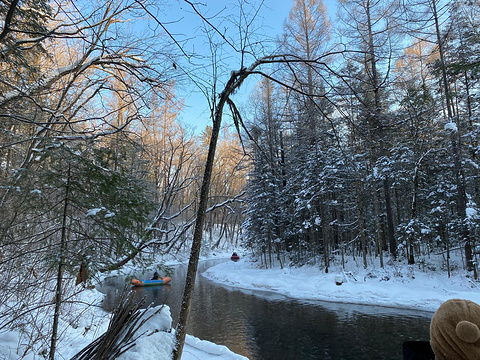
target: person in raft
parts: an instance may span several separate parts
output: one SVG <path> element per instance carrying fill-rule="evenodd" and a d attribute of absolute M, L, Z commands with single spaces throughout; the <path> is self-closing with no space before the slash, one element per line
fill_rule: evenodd
<path fill-rule="evenodd" d="M 152 276 L 151 280 L 159 280 L 160 278 L 158 272 L 155 271 L 153 277 Z"/>
<path fill-rule="evenodd" d="M 435 360 L 480 360 L 480 306 L 472 301 L 459 299 L 450 299 L 443 303 L 437 310 L 432 318 L 430 326 L 430 344 L 435 355 Z"/>

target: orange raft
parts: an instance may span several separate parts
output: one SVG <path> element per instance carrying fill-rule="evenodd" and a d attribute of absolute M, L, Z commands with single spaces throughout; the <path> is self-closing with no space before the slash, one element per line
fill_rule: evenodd
<path fill-rule="evenodd" d="M 171 278 L 169 277 L 164 277 L 156 280 L 148 279 L 139 280 L 137 279 L 132 279 L 131 282 L 134 286 L 139 287 L 162 285 L 168 284 L 171 280 Z"/>

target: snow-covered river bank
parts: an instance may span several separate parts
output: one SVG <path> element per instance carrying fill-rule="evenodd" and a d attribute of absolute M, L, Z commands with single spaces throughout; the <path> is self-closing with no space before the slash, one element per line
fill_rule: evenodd
<path fill-rule="evenodd" d="M 259 342 L 263 346 L 271 337 L 273 345 L 286 338 L 290 338 L 294 328 L 307 328 L 302 335 L 302 343 L 310 343 L 329 353 L 347 348 L 343 341 L 336 343 L 336 338 L 347 338 L 352 332 L 352 324 L 359 327 L 354 341 L 362 344 L 363 358 L 382 358 L 380 354 L 369 355 L 372 349 L 385 347 L 386 341 L 368 343 L 374 338 L 368 330 L 386 326 L 390 328 L 396 327 L 400 334 L 399 344 L 389 344 L 399 351 L 402 341 L 428 337 L 428 324 L 431 316 L 441 303 L 450 298 L 462 298 L 480 302 L 478 286 L 463 273 L 456 273 L 449 279 L 446 274 L 420 271 L 417 267 L 398 265 L 382 268 L 344 272 L 332 270 L 327 275 L 317 267 L 259 269 L 258 264 L 243 259 L 238 262 L 227 261 L 209 268 L 202 276 L 196 287 L 198 291 L 205 291 L 205 287 L 214 282 L 221 291 L 212 298 L 212 293 L 204 296 L 211 303 L 199 303 L 199 313 L 205 317 L 191 322 L 191 334 L 200 329 L 219 328 L 224 338 L 211 337 L 213 342 L 201 340 L 211 336 L 188 337 L 183 360 L 204 359 L 246 359 L 240 353 L 251 359 L 270 358 L 263 354 L 259 358 L 259 349 Z M 69 358 L 107 329 L 109 315 L 101 307 L 102 294 L 96 290 L 88 290 L 83 292 L 81 301 L 97 306 L 79 307 L 64 317 L 62 325 L 65 329 L 59 350 L 60 358 Z M 166 308 L 159 316 L 148 322 L 147 328 L 155 334 L 144 339 L 122 359 L 170 359 L 174 336 L 170 331 L 172 320 L 170 309 Z M 1 333 L 0 338 L 0 359 L 19 359 L 26 349 L 22 349 L 22 337 L 17 333 Z M 221 307 L 237 321 L 233 326 L 224 315 L 214 314 Z M 328 313 L 321 318 L 315 318 L 319 310 L 311 305 L 318 306 L 319 302 Z M 28 353 L 24 358 L 29 360 L 42 358 L 40 354 Z M 294 302 L 290 313 L 279 303 Z M 369 316 L 376 317 L 382 321 L 367 325 Z M 258 303 L 253 306 L 243 296 L 257 299 Z M 236 336 L 241 332 L 246 340 L 240 342 Z M 342 285 L 336 285 L 339 275 L 343 276 Z M 292 338 L 293 348 L 301 342 Z M 340 325 L 344 318 L 348 319 L 347 325 Z M 266 325 L 262 323 L 265 319 L 272 322 Z M 292 350 L 283 347 L 284 354 Z M 412 330 L 418 327 L 417 336 Z M 184 287 L 180 280 L 178 287 Z M 400 319 L 407 319 L 405 324 Z M 226 330 L 233 330 L 233 335 Z M 153 331 L 161 329 L 168 331 Z"/>
<path fill-rule="evenodd" d="M 387 283 L 396 283 L 399 279 L 382 280 L 377 272 L 379 288 L 372 287 L 371 291 L 363 284 L 374 281 L 374 273 L 370 272 L 368 280 L 360 273 L 349 275 L 341 286 L 335 285 L 336 273 L 324 274 L 316 267 L 308 267 L 285 269 L 258 269 L 256 263 L 242 260 L 238 262 L 226 261 L 208 268 L 197 280 L 194 301 L 188 332 L 200 338 L 226 345 L 229 349 L 253 359 L 267 359 L 286 354 L 308 356 L 318 355 L 320 351 L 326 351 L 335 358 L 353 356 L 359 359 L 381 359 L 387 357 L 400 357 L 402 342 L 406 340 L 428 339 L 428 327 L 433 310 L 393 302 L 396 293 L 387 288 L 383 290 L 391 293 L 392 305 L 388 304 L 380 289 Z M 148 289 L 138 291 L 138 296 L 146 296 L 148 302 L 167 303 L 171 306 L 172 317 L 176 319 L 177 306 L 182 298 L 175 283 L 163 291 Z M 370 335 L 377 328 L 387 328 L 389 334 L 379 338 Z M 402 280 L 407 286 L 397 291 L 405 291 L 410 288 L 407 279 Z M 389 270 L 383 270 L 385 277 Z M 183 277 L 177 273 L 174 278 Z M 352 286 L 356 292 L 348 290 Z"/>
<path fill-rule="evenodd" d="M 298 299 L 381 306 L 433 312 L 445 301 L 452 298 L 468 299 L 480 304 L 480 289 L 477 283 L 468 278 L 466 273 L 462 272 L 455 273 L 449 278 L 446 272 L 428 272 L 420 271 L 417 266 L 410 266 L 399 263 L 384 268 L 366 269 L 356 266 L 354 271 L 345 272 L 340 269 L 333 269 L 327 274 L 321 271 L 315 266 L 306 266 L 298 268 L 287 268 L 259 269 L 257 263 L 246 260 L 241 260 L 237 262 L 226 262 L 210 268 L 203 275 L 210 279 L 237 288 L 256 290 L 267 290 Z M 343 282 L 340 286 L 336 285 L 336 279 L 339 275 Z"/>

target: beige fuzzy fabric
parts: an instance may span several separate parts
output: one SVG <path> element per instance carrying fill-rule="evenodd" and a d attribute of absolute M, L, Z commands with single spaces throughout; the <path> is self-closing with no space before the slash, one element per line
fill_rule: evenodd
<path fill-rule="evenodd" d="M 440 360 L 480 360 L 480 306 L 472 301 L 459 299 L 452 299 L 443 303 L 433 315 L 430 326 L 430 343 L 435 355 L 435 359 Z"/>

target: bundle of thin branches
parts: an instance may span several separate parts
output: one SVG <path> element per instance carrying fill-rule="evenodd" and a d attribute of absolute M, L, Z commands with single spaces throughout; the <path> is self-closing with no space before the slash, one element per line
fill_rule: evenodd
<path fill-rule="evenodd" d="M 121 296 L 119 305 L 115 310 L 108 327 L 107 331 L 98 338 L 75 355 L 71 360 L 110 360 L 115 359 L 135 345 L 135 341 L 145 333 L 136 334 L 140 327 L 152 317 L 162 311 L 163 306 L 146 318 L 143 317 L 149 307 L 142 312 L 141 307 L 145 301 L 145 297 L 139 302 L 134 302 L 132 294 L 129 295 L 126 287 Z"/>

